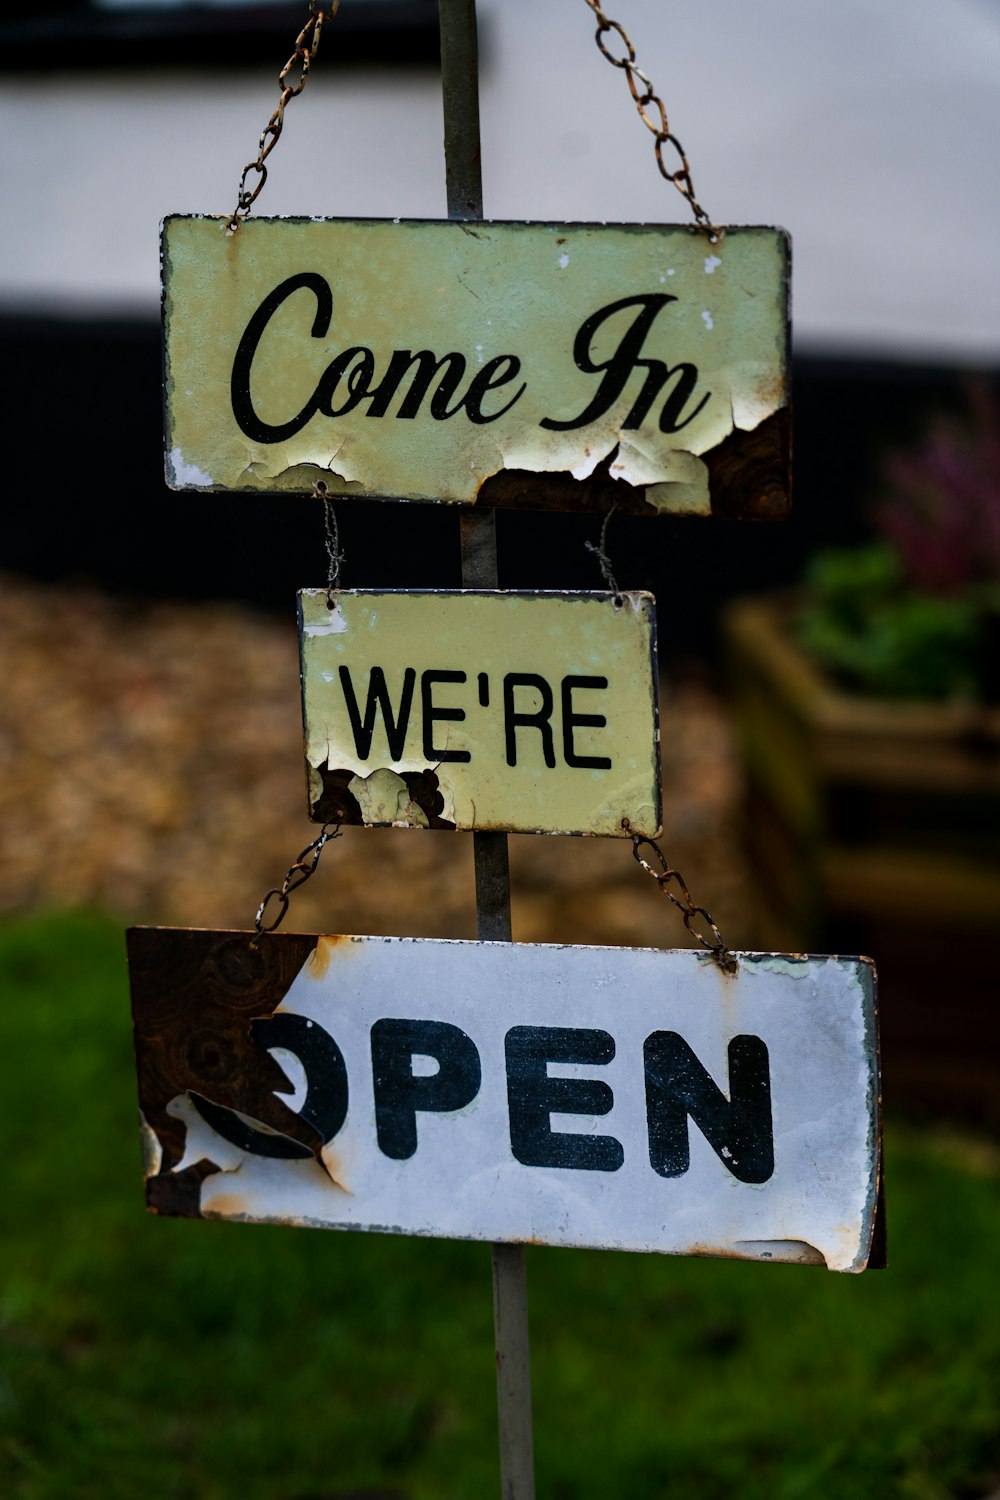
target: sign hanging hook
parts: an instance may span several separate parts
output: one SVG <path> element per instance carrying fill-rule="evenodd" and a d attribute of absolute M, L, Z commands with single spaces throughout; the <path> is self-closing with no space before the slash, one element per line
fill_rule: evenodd
<path fill-rule="evenodd" d="M 664 179 L 672 183 L 687 201 L 700 229 L 706 232 L 710 243 L 717 244 L 722 235 L 696 197 L 688 158 L 679 140 L 671 130 L 665 106 L 646 73 L 637 66 L 635 47 L 620 23 L 606 15 L 598 0 L 585 0 L 598 22 L 595 39 L 598 49 L 611 65 L 624 71 L 632 98 L 641 120 L 654 137 L 654 149 L 658 168 Z M 617 37 L 625 51 L 617 57 L 606 42 L 609 36 Z M 663 155 L 666 148 L 671 148 L 680 164 L 672 168 Z"/>

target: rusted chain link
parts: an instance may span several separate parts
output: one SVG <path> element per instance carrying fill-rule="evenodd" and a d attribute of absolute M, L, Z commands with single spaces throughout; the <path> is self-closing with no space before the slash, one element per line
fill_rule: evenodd
<path fill-rule="evenodd" d="M 584 548 L 595 556 L 603 578 L 613 597 L 615 608 L 621 608 L 624 602 L 614 572 L 610 557 L 607 551 L 607 537 L 610 521 L 617 508 L 617 503 L 613 505 L 603 518 L 598 544 L 586 539 Z"/>
<path fill-rule="evenodd" d="M 716 923 L 707 909 L 693 901 L 686 882 L 678 870 L 670 866 L 659 845 L 653 839 L 631 833 L 633 856 L 644 871 L 653 879 L 670 902 L 681 912 L 686 929 L 712 956 L 721 969 L 728 974 L 737 973 L 738 961 L 726 944 Z M 644 846 L 653 851 L 660 868 L 656 871 L 642 853 Z M 694 923 L 699 917 L 710 929 L 712 936 L 708 938 Z M 628 819 L 622 819 L 622 826 L 626 832 L 632 832 Z M 678 894 L 669 888 L 671 883 L 675 884 Z"/>
<path fill-rule="evenodd" d="M 290 893 L 306 882 L 315 871 L 326 843 L 341 835 L 340 823 L 324 825 L 319 836 L 304 849 L 289 869 L 280 887 L 274 887 L 266 893 L 257 910 L 254 926 L 258 935 L 275 931 L 287 913 L 290 902 Z M 279 903 L 279 909 L 273 921 L 265 924 L 264 917 L 269 903 L 276 897 Z"/>
<path fill-rule="evenodd" d="M 310 0 L 308 21 L 297 37 L 294 51 L 278 75 L 279 102 L 260 136 L 257 157 L 244 167 L 239 183 L 237 204 L 226 225 L 227 233 L 234 233 L 249 214 L 253 204 L 263 188 L 267 177 L 266 160 L 279 139 L 283 129 L 285 108 L 289 101 L 303 91 L 318 50 L 324 20 L 334 18 L 341 0 L 324 0 L 323 4 Z M 247 187 L 248 177 L 254 172 L 258 179 L 252 187 Z M 297 68 L 297 79 L 291 77 Z"/>
<path fill-rule="evenodd" d="M 599 50 L 611 65 L 624 71 L 632 98 L 640 118 L 654 138 L 654 150 L 658 168 L 662 176 L 674 185 L 687 201 L 699 226 L 707 233 L 711 244 L 718 241 L 719 233 L 695 195 L 689 162 L 681 143 L 671 130 L 665 106 L 645 72 L 637 66 L 634 46 L 621 24 L 607 16 L 601 7 L 600 0 L 585 0 L 598 22 L 595 38 Z M 678 163 L 672 170 L 664 154 L 669 149 L 673 152 Z M 618 56 L 612 49 L 615 37 L 623 50 Z"/>
<path fill-rule="evenodd" d="M 325 481 L 317 481 L 312 488 L 314 496 L 322 500 L 324 508 L 324 542 L 327 559 L 327 582 L 326 595 L 328 608 L 334 609 L 334 595 L 340 587 L 341 569 L 347 557 L 341 548 L 338 522 Z"/>

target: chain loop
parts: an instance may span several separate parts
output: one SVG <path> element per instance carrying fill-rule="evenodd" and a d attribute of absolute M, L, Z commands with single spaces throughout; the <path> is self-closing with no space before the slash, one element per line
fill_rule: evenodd
<path fill-rule="evenodd" d="M 654 840 L 631 832 L 630 821 L 626 818 L 622 820 L 622 828 L 631 835 L 633 855 L 639 865 L 657 884 L 661 892 L 681 912 L 686 930 L 710 953 L 723 972 L 734 975 L 738 969 L 737 960 L 725 943 L 720 930 L 710 913 L 705 907 L 694 902 L 686 882 L 680 871 L 670 865 L 658 843 Z M 655 869 L 641 852 L 645 846 L 654 852 L 660 870 Z M 706 936 L 695 923 L 699 917 L 710 930 L 711 937 Z M 676 885 L 676 892 L 670 889 L 671 884 Z"/>
<path fill-rule="evenodd" d="M 654 147 L 657 166 L 664 179 L 672 183 L 687 201 L 699 228 L 707 233 L 710 243 L 717 243 L 721 236 L 706 211 L 697 200 L 688 159 L 680 142 L 671 130 L 666 108 L 646 73 L 636 65 L 636 55 L 634 46 L 621 24 L 604 13 L 599 0 L 584 0 L 599 23 L 594 37 L 598 49 L 611 65 L 625 72 L 631 96 L 641 120 L 654 137 Z M 618 56 L 608 48 L 605 38 L 613 34 L 625 48 L 624 55 Z M 664 148 L 670 148 L 679 163 L 672 170 L 664 156 Z"/>
<path fill-rule="evenodd" d="M 308 79 L 312 63 L 317 53 L 324 21 L 336 15 L 341 0 L 324 0 L 323 4 L 310 0 L 308 20 L 296 39 L 294 51 L 278 74 L 279 102 L 260 135 L 257 158 L 245 165 L 240 179 L 236 206 L 226 225 L 226 233 L 235 233 L 249 214 L 267 179 L 266 159 L 277 143 L 283 130 L 285 108 L 289 101 L 302 93 Z M 258 179 L 252 188 L 247 187 L 248 176 L 255 171 Z M 298 78 L 292 81 L 292 73 L 298 67 Z"/>
<path fill-rule="evenodd" d="M 290 893 L 306 882 L 316 870 L 321 854 L 327 842 L 341 835 L 341 828 L 338 824 L 324 824 L 319 836 L 304 849 L 288 870 L 281 886 L 272 888 L 266 893 L 257 910 L 254 926 L 258 936 L 274 931 L 280 925 L 288 911 L 290 902 Z M 277 914 L 271 922 L 264 923 L 265 912 L 274 897 L 280 905 Z"/>

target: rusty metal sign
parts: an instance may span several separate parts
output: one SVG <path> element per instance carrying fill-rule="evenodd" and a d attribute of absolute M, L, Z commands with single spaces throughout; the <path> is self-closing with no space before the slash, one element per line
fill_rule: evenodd
<path fill-rule="evenodd" d="M 737 974 L 728 977 L 705 953 L 679 951 L 134 928 L 128 938 L 148 1203 L 153 1212 L 220 1219 L 810 1264 L 851 1272 L 882 1262 L 875 1225 L 881 1166 L 874 967 L 867 959 L 739 953 Z"/>
<path fill-rule="evenodd" d="M 309 492 L 321 481 L 330 494 L 535 508 L 625 510 L 643 513 L 781 518 L 789 506 L 788 236 L 774 228 L 723 228 L 718 244 L 687 226 L 287 219 L 250 219 L 228 235 L 225 218 L 173 217 L 163 223 L 167 483 L 175 490 Z"/>
<path fill-rule="evenodd" d="M 299 593 L 302 685 L 310 817 L 318 821 L 439 828 L 626 836 L 630 831 L 653 835 L 660 825 L 660 793 L 654 600 L 648 593 L 584 594 L 489 592 L 337 591 L 314 589 Z"/>

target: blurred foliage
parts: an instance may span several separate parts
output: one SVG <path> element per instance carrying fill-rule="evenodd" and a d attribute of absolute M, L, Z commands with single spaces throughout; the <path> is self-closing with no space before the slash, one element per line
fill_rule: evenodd
<path fill-rule="evenodd" d="M 144 1214 L 122 931 L 105 917 L 31 917 L 0 927 L 0 1043 L 6 1066 L 1 1102 L 3 1275 L 0 1284 L 0 1493 L 8 1500 L 232 1500 L 335 1500 L 361 1489 L 420 1500 L 462 1500 L 498 1493 L 489 1247 L 454 1242 L 159 1219 Z M 919 1500 L 978 1500 L 1000 1487 L 1000 1322 L 993 1316 L 1000 1221 L 1000 1152 L 991 1140 L 946 1131 L 894 1129 L 886 1147 L 890 1270 L 856 1277 L 807 1268 L 529 1248 L 538 1492 L 550 1500 L 730 1500 L 820 1500 L 851 1495 Z"/>
<path fill-rule="evenodd" d="M 807 597 L 799 618 L 799 639 L 804 648 L 848 686 L 869 693 L 902 698 L 985 697 L 992 670 L 980 648 L 995 609 L 1000 605 L 1000 594 L 993 590 L 973 596 L 943 596 L 922 592 L 908 583 L 900 557 L 886 542 L 876 542 L 860 549 L 826 551 L 815 558 L 806 576 Z"/>
<path fill-rule="evenodd" d="M 1000 700 L 1000 404 L 988 382 L 970 381 L 966 414 L 938 416 L 916 447 L 890 456 L 885 466 L 885 488 L 874 518 L 881 539 L 859 549 L 825 551 L 816 557 L 806 575 L 806 595 L 798 621 L 798 637 L 803 647 L 848 688 L 889 697 L 937 699 L 955 697 Z"/>

